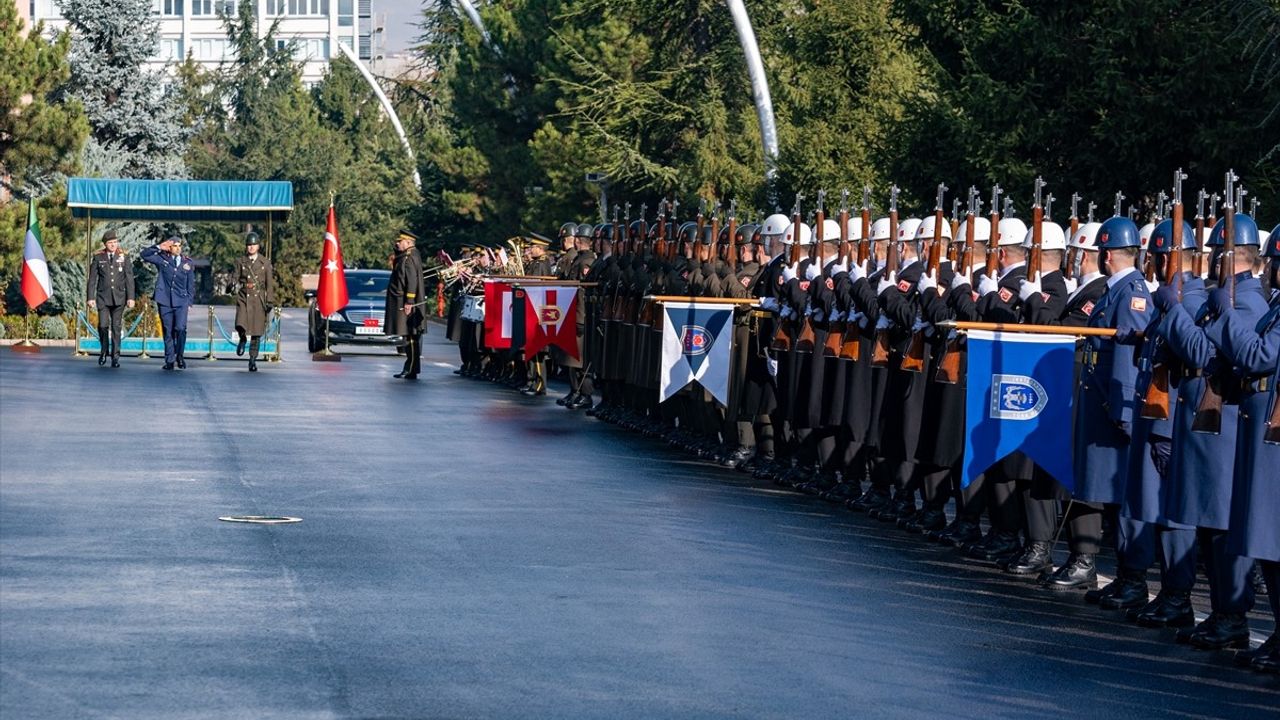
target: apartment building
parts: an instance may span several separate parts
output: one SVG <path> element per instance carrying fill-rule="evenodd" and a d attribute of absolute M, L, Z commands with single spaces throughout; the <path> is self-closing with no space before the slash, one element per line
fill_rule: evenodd
<path fill-rule="evenodd" d="M 199 63 L 215 66 L 229 58 L 230 50 L 219 12 L 235 14 L 239 3 L 252 3 L 256 8 L 259 30 L 264 34 L 271 25 L 278 21 L 276 37 L 279 44 L 295 43 L 295 58 L 302 63 L 302 81 L 309 86 L 322 78 L 330 58 L 340 54 L 337 42 L 348 44 L 364 61 L 375 60 L 381 56 L 382 19 L 374 17 L 371 0 L 153 0 L 153 11 L 159 20 L 160 40 L 153 62 L 158 65 L 176 63 L 189 56 Z M 48 28 L 55 31 L 65 28 L 58 0 L 16 0 L 21 10 L 28 11 L 33 22 L 43 20 Z"/>

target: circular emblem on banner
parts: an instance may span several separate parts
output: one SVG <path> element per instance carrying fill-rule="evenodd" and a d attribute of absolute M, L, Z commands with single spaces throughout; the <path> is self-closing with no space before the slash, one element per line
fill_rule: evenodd
<path fill-rule="evenodd" d="M 994 419 L 1007 420 L 1031 420 L 1038 416 L 1047 405 L 1048 395 L 1044 387 L 1033 378 L 1023 375 L 992 374 L 991 402 L 989 415 Z"/>
<path fill-rule="evenodd" d="M 704 354 L 708 351 L 711 344 L 711 337 L 709 332 L 701 326 L 695 325 L 684 325 L 681 332 L 681 339 L 684 355 L 699 355 Z"/>
<path fill-rule="evenodd" d="M 542 325 L 554 325 L 560 322 L 561 316 L 561 311 L 557 306 L 551 305 L 547 305 L 539 307 L 539 323 Z"/>

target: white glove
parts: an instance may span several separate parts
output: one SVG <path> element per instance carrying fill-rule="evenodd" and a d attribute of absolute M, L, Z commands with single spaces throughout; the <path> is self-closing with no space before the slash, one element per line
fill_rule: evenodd
<path fill-rule="evenodd" d="M 955 290 L 968 285 L 972 285 L 972 281 L 971 272 L 955 273 L 950 285 L 951 290 Z"/>
<path fill-rule="evenodd" d="M 1077 290 L 1078 286 L 1078 281 L 1074 278 L 1064 278 L 1064 282 L 1066 286 L 1068 294 L 1072 294 Z"/>
<path fill-rule="evenodd" d="M 760 307 L 765 310 L 776 312 L 779 310 L 779 305 L 776 298 L 770 297 L 761 298 Z"/>
<path fill-rule="evenodd" d="M 831 266 L 831 274 L 833 277 L 841 273 L 847 273 L 849 270 L 848 263 L 843 263 L 838 262 Z"/>
<path fill-rule="evenodd" d="M 867 273 L 865 266 L 863 264 L 853 263 L 849 269 L 849 275 L 851 280 L 855 282 L 866 277 Z"/>
<path fill-rule="evenodd" d="M 815 322 L 823 322 L 825 319 L 825 314 L 823 310 L 819 309 L 813 309 L 811 312 L 811 319 Z"/>
<path fill-rule="evenodd" d="M 895 280 L 889 277 L 882 277 L 877 287 L 877 295 L 881 295 L 888 289 L 896 287 L 896 283 Z"/>
<path fill-rule="evenodd" d="M 930 273 L 923 273 L 918 281 L 917 286 L 918 291 L 923 294 L 930 290 L 936 290 L 937 286 L 936 280 L 932 277 Z"/>
<path fill-rule="evenodd" d="M 805 274 L 807 280 L 812 280 L 821 274 L 821 267 L 819 267 L 817 263 L 810 263 L 806 270 Z"/>
<path fill-rule="evenodd" d="M 794 316 L 794 312 L 789 305 L 783 305 L 778 316 L 782 319 L 788 319 Z"/>
<path fill-rule="evenodd" d="M 1025 301 L 1033 295 L 1042 293 L 1042 287 L 1040 282 L 1036 281 L 1030 281 L 1025 279 L 1021 281 L 1019 292 L 1019 296 L 1021 300 Z"/>
<path fill-rule="evenodd" d="M 778 360 L 775 358 L 770 356 L 766 356 L 767 369 L 771 377 L 776 377 L 778 372 Z"/>
<path fill-rule="evenodd" d="M 1159 282 L 1154 280 L 1144 280 L 1149 292 L 1154 293 L 1160 286 Z"/>
<path fill-rule="evenodd" d="M 989 275 L 984 275 L 980 282 L 978 289 L 980 296 L 984 296 L 999 289 L 997 281 Z"/>
<path fill-rule="evenodd" d="M 847 320 L 847 312 L 843 311 L 837 311 L 833 316 L 832 320 L 836 322 L 843 322 Z"/>
<path fill-rule="evenodd" d="M 798 268 L 795 264 L 791 266 L 785 266 L 782 273 L 785 282 L 789 282 L 797 277 L 798 272 Z"/>

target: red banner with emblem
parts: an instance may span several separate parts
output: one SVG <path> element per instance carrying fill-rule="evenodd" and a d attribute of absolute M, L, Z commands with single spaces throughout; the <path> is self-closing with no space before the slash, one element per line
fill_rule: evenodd
<path fill-rule="evenodd" d="M 483 335 L 484 345 L 491 349 L 508 349 L 512 348 L 513 326 L 512 308 L 513 294 L 512 283 L 495 280 L 484 280 L 484 312 Z"/>
<path fill-rule="evenodd" d="M 579 358 L 577 335 L 577 312 L 578 288 L 573 286 L 549 286 L 533 285 L 519 288 L 524 297 L 524 356 L 526 360 L 531 359 L 540 351 L 550 346 L 559 347 L 575 359 Z"/>

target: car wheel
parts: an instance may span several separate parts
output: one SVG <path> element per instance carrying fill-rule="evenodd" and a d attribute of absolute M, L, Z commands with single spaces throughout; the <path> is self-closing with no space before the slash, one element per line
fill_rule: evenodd
<path fill-rule="evenodd" d="M 318 337 L 319 333 L 318 334 L 314 319 L 309 323 L 308 334 L 308 350 L 313 353 L 321 351 L 324 347 L 324 341 L 323 337 Z"/>

